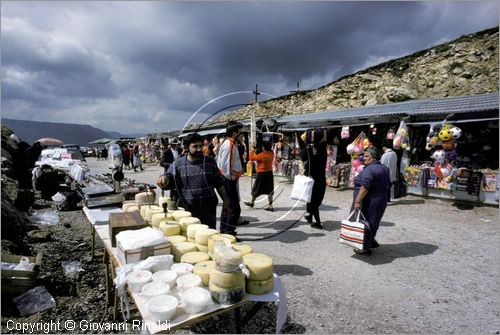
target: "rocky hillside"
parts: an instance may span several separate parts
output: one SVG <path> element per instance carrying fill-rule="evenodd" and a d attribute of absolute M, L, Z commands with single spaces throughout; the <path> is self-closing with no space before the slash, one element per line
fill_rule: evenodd
<path fill-rule="evenodd" d="M 498 71 L 499 59 L 498 51 L 499 37 L 498 27 L 464 36 L 453 41 L 400 58 L 389 61 L 341 78 L 336 81 L 312 91 L 304 91 L 264 102 L 256 106 L 245 107 L 226 115 L 219 117 L 215 122 L 250 118 L 251 109 L 254 109 L 258 117 L 298 114 L 381 104 L 433 97 L 459 96 L 486 93 L 498 91 L 499 85 L 499 75 Z"/>

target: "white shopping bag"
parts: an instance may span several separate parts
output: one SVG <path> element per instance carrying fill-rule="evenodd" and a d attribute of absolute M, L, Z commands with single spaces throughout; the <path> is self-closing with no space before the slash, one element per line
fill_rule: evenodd
<path fill-rule="evenodd" d="M 314 181 L 311 177 L 300 175 L 296 175 L 294 178 L 294 182 L 292 191 L 290 197 L 291 199 L 296 200 L 303 201 L 307 203 L 311 202 L 312 190 Z"/>

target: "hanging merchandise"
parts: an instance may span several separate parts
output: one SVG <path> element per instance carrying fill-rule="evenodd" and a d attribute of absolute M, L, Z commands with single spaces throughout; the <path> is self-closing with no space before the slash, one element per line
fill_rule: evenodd
<path fill-rule="evenodd" d="M 395 136 L 395 130 L 394 128 L 390 128 L 387 133 L 386 138 L 388 140 L 393 140 Z"/>
<path fill-rule="evenodd" d="M 377 129 L 373 123 L 371 126 L 370 124 L 370 130 L 371 128 L 372 135 L 376 135 L 377 131 Z"/>
<path fill-rule="evenodd" d="M 409 150 L 409 144 L 408 129 L 404 121 L 401 121 L 400 125 L 397 131 L 393 141 L 393 145 L 394 149 L 398 149 Z"/>
<path fill-rule="evenodd" d="M 348 139 L 350 136 L 349 126 L 343 126 L 341 132 L 341 139 Z"/>
<path fill-rule="evenodd" d="M 348 154 L 356 153 L 358 155 L 362 153 L 364 149 L 365 149 L 371 146 L 372 144 L 366 136 L 364 132 L 362 131 L 356 138 L 352 143 L 347 146 L 346 150 Z"/>

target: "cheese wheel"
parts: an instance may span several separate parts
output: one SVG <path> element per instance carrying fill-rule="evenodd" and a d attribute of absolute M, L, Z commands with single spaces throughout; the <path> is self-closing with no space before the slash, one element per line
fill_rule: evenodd
<path fill-rule="evenodd" d="M 192 251 L 194 252 L 189 252 L 184 254 L 181 258 L 181 262 L 186 263 L 192 264 L 196 264 L 200 262 L 206 261 L 210 259 L 207 253 L 202 252 L 198 251 Z"/>
<path fill-rule="evenodd" d="M 195 238 L 195 234 L 198 229 L 202 229 L 203 228 L 207 229 L 208 227 L 207 225 L 201 224 L 189 224 L 186 229 L 188 238 L 196 239 Z"/>
<path fill-rule="evenodd" d="M 178 242 L 174 244 L 171 246 L 172 253 L 176 262 L 180 262 L 182 256 L 188 252 L 192 252 L 197 250 L 195 244 L 191 242 Z"/>
<path fill-rule="evenodd" d="M 153 192 L 139 192 L 141 193 L 137 193 L 134 198 L 137 205 L 141 206 L 147 204 L 152 204 L 154 203 L 156 198 L 156 194 Z"/>
<path fill-rule="evenodd" d="M 191 217 L 191 213 L 187 211 L 186 211 L 176 210 L 178 211 L 173 211 L 173 216 L 176 221 L 178 221 L 182 218 Z"/>
<path fill-rule="evenodd" d="M 208 286 L 209 284 L 210 272 L 211 274 L 212 269 L 214 269 L 214 262 L 210 260 L 205 261 L 194 264 L 193 273 L 201 277 L 203 286 Z"/>
<path fill-rule="evenodd" d="M 163 208 L 161 208 L 157 206 L 154 207 L 156 208 L 151 208 L 146 210 L 146 221 L 151 222 L 152 224 L 153 214 L 163 214 L 164 217 L 165 215 L 164 211 L 163 213 Z M 151 207 L 153 207 L 152 205 Z"/>
<path fill-rule="evenodd" d="M 166 203 L 168 208 L 168 205 L 170 205 L 171 199 L 171 198 L 167 196 L 167 197 L 160 196 L 158 200 L 158 206 L 163 208 L 162 205 L 164 203 Z"/>
<path fill-rule="evenodd" d="M 178 235 L 168 235 L 167 239 L 169 240 L 171 244 L 174 244 L 180 242 L 186 242 L 186 238 L 184 236 Z"/>
<path fill-rule="evenodd" d="M 139 211 L 139 207 L 135 205 L 136 206 L 132 206 L 128 207 L 126 211 L 129 212 L 137 212 Z"/>
<path fill-rule="evenodd" d="M 127 212 L 127 209 L 131 207 L 132 206 L 136 206 L 136 204 L 134 200 L 127 200 L 129 201 L 124 201 L 122 205 L 122 210 L 123 212 Z"/>
<path fill-rule="evenodd" d="M 246 292 L 250 294 L 259 295 L 265 294 L 272 291 L 273 289 L 274 279 L 273 277 L 269 278 L 270 279 L 260 281 L 250 280 L 246 280 Z"/>
<path fill-rule="evenodd" d="M 155 205 L 144 205 L 140 207 L 140 213 L 142 217 L 146 220 L 147 214 L 149 210 L 154 209 L 159 209 L 159 207 Z"/>
<path fill-rule="evenodd" d="M 214 229 L 199 229 L 201 230 L 197 230 L 195 235 L 196 243 L 203 245 L 208 245 L 208 238 L 212 235 L 217 234 L 217 231 Z"/>
<path fill-rule="evenodd" d="M 208 247 L 197 243 L 195 243 L 196 246 L 199 251 L 206 252 L 208 255 Z"/>
<path fill-rule="evenodd" d="M 176 223 L 168 223 L 171 222 L 176 222 L 174 221 L 162 221 L 158 226 L 161 231 L 162 229 L 163 234 L 166 236 L 178 235 L 180 232 L 180 225 L 179 225 Z"/>
<path fill-rule="evenodd" d="M 231 244 L 236 243 L 236 240 L 234 236 L 227 234 L 214 234 L 209 237 L 207 245 L 208 246 L 208 250 L 210 253 L 214 253 L 213 252 L 214 245 L 216 241 L 228 240 L 230 243 Z"/>
<path fill-rule="evenodd" d="M 273 276 L 273 262 L 272 258 L 264 254 L 258 253 L 251 253 L 243 256 L 243 262 L 247 267 L 250 273 L 250 275 L 248 279 L 253 280 L 266 280 Z"/>
<path fill-rule="evenodd" d="M 177 207 L 179 211 L 185 211 L 185 208 L 181 207 Z"/>
<path fill-rule="evenodd" d="M 210 274 L 210 282 L 221 288 L 227 288 L 240 287 L 244 286 L 245 282 L 245 277 L 243 273 L 240 269 L 237 271 L 228 273 L 219 271 L 215 267 Z"/>
<path fill-rule="evenodd" d="M 164 221 L 169 221 L 173 219 L 173 217 L 172 215 L 168 213 L 165 215 L 166 214 L 162 211 L 161 213 L 154 213 L 151 217 L 151 223 L 153 227 L 159 227 L 159 224 Z"/>
<path fill-rule="evenodd" d="M 242 300 L 244 296 L 244 284 L 242 287 L 228 288 L 221 288 L 213 283 L 209 281 L 209 289 L 211 294 L 215 301 L 221 304 L 227 305 L 236 303 Z"/>
<path fill-rule="evenodd" d="M 197 224 L 201 224 L 200 220 L 197 218 L 189 216 L 190 217 L 182 217 L 178 219 L 176 219 L 179 223 L 181 225 L 181 229 L 186 232 L 189 225 Z M 174 219 L 175 217 L 175 211 L 174 213 Z"/>
<path fill-rule="evenodd" d="M 187 239 L 187 232 L 183 230 L 182 231 L 182 227 L 181 227 L 181 231 L 180 235 L 186 237 L 186 241 Z"/>
<path fill-rule="evenodd" d="M 190 242 L 194 243 L 197 241 L 193 238 L 189 238 L 191 237 L 187 236 L 187 240 Z M 187 232 L 186 233 L 187 235 Z"/>
<path fill-rule="evenodd" d="M 243 244 L 234 244 L 233 243 L 232 248 L 237 251 L 243 256 L 247 254 L 252 253 L 253 250 L 251 246 Z"/>

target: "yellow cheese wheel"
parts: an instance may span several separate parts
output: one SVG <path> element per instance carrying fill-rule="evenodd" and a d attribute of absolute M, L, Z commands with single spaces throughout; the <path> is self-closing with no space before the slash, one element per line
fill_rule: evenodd
<path fill-rule="evenodd" d="M 273 289 L 274 279 L 273 277 L 269 278 L 270 279 L 260 281 L 252 280 L 246 280 L 246 292 L 250 294 L 259 295 L 265 294 L 271 292 Z"/>
<path fill-rule="evenodd" d="M 174 259 L 176 262 L 180 262 L 182 256 L 188 252 L 192 252 L 197 250 L 195 244 L 191 242 L 178 242 L 174 244 L 173 244 L 171 248 L 172 254 L 174 255 Z"/>
<path fill-rule="evenodd" d="M 232 248 L 237 251 L 243 256 L 247 254 L 252 253 L 253 250 L 251 246 L 243 244 L 234 244 L 233 243 Z"/>
<path fill-rule="evenodd" d="M 238 271 L 226 273 L 227 272 L 222 272 L 217 270 L 215 266 L 210 275 L 210 282 L 221 288 L 244 287 L 245 281 L 245 277 L 243 273 L 240 269 Z"/>
<path fill-rule="evenodd" d="M 169 221 L 173 220 L 173 219 L 172 215 L 168 213 L 165 216 L 165 213 L 163 211 L 159 213 L 154 213 L 151 217 L 151 223 L 153 227 L 159 227 L 159 224 L 164 221 Z"/>
<path fill-rule="evenodd" d="M 208 238 L 212 235 L 217 234 L 217 231 L 214 229 L 199 229 L 201 230 L 197 230 L 195 235 L 196 243 L 203 245 L 208 245 Z"/>
<path fill-rule="evenodd" d="M 186 237 L 179 235 L 169 235 L 167 238 L 170 242 L 172 245 L 179 242 L 186 242 Z"/>
<path fill-rule="evenodd" d="M 272 258 L 264 254 L 258 253 L 251 253 L 243 256 L 243 262 L 247 267 L 250 273 L 250 275 L 248 279 L 253 280 L 266 280 L 270 278 L 273 274 L 273 262 Z"/>
<path fill-rule="evenodd" d="M 179 225 L 176 223 L 168 223 L 169 221 L 163 221 L 159 224 L 159 229 L 162 230 L 163 234 L 166 236 L 178 235 L 180 232 L 180 225 Z M 176 221 L 171 221 L 169 222 L 174 222 Z"/>
<path fill-rule="evenodd" d="M 187 231 L 188 226 L 196 224 L 201 224 L 200 220 L 197 218 L 189 216 L 190 217 L 181 217 L 181 218 L 177 220 L 181 226 L 181 228 L 183 231 Z"/>
<path fill-rule="evenodd" d="M 198 251 L 192 251 L 194 252 L 189 252 L 182 255 L 181 260 L 182 263 L 197 264 L 197 263 L 210 260 L 210 259 L 207 253 Z"/>
<path fill-rule="evenodd" d="M 213 248 L 216 241 L 228 240 L 230 243 L 231 244 L 236 243 L 236 240 L 234 236 L 227 234 L 214 234 L 209 237 L 207 247 L 208 245 L 208 251 L 211 253 L 213 253 Z"/>
<path fill-rule="evenodd" d="M 183 230 L 182 231 L 182 227 L 181 227 L 181 231 L 180 235 L 186 237 L 186 241 L 187 239 L 187 232 Z"/>
<path fill-rule="evenodd" d="M 179 211 L 185 211 L 185 208 L 181 207 L 177 207 Z"/>
<path fill-rule="evenodd" d="M 201 277 L 203 286 L 208 286 L 209 284 L 210 273 L 214 267 L 214 262 L 210 260 L 205 261 L 201 262 L 195 264 L 194 266 L 193 273 Z"/>
<path fill-rule="evenodd" d="M 153 208 L 146 211 L 146 221 L 152 223 L 152 216 L 155 214 L 161 214 L 165 216 L 163 209 L 159 208 Z"/>
<path fill-rule="evenodd" d="M 221 304 L 226 305 L 233 304 L 241 301 L 244 296 L 245 289 L 243 284 L 241 287 L 229 288 L 222 288 L 216 285 L 210 281 L 209 284 L 209 290 L 211 294 L 215 301 Z"/>
<path fill-rule="evenodd" d="M 191 237 L 187 236 L 187 240 L 190 242 L 196 243 L 196 240 L 193 238 L 189 238 Z M 187 235 L 187 232 L 186 233 Z"/>
<path fill-rule="evenodd" d="M 204 252 L 206 252 L 208 255 L 208 248 L 207 246 L 196 243 L 195 243 L 198 250 Z"/>
<path fill-rule="evenodd" d="M 201 224 L 189 224 L 186 229 L 188 238 L 196 239 L 195 238 L 195 234 L 198 229 L 207 229 L 208 227 L 207 225 Z"/>
<path fill-rule="evenodd" d="M 155 192 L 140 192 L 135 195 L 135 201 L 137 205 L 141 206 L 147 204 L 154 204 L 156 197 L 156 196 Z"/>
<path fill-rule="evenodd" d="M 137 206 L 131 206 L 127 208 L 127 212 L 134 212 L 138 211 L 137 212 L 139 211 L 139 207 Z"/>
<path fill-rule="evenodd" d="M 163 212 L 163 209 L 155 205 L 146 205 L 142 207 L 141 208 L 141 214 L 144 213 L 143 217 L 144 217 L 145 220 L 149 222 L 151 219 L 152 212 Z"/>
<path fill-rule="evenodd" d="M 187 211 L 186 211 L 176 210 L 178 211 L 173 211 L 173 216 L 176 221 L 180 221 L 181 218 L 191 217 L 191 213 Z"/>

